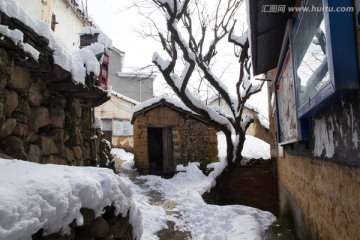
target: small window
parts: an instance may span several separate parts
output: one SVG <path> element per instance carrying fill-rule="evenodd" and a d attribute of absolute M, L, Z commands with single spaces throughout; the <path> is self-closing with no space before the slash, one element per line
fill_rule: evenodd
<path fill-rule="evenodd" d="M 52 29 L 55 33 L 56 25 L 57 24 L 59 23 L 56 21 L 56 16 L 53 12 L 51 22 L 51 31 Z"/>

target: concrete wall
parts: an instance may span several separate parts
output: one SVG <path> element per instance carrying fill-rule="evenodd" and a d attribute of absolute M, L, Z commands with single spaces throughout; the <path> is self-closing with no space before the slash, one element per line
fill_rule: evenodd
<path fill-rule="evenodd" d="M 109 85 L 111 85 L 115 91 L 139 102 L 142 102 L 147 100 L 153 98 L 154 94 L 153 93 L 153 83 L 154 79 L 152 78 L 146 78 L 129 75 L 129 76 L 125 77 L 121 77 L 117 76 L 117 78 L 110 78 L 109 81 Z"/>
<path fill-rule="evenodd" d="M 78 16 L 74 11 L 68 2 L 63 0 L 54 0 L 53 12 L 56 16 L 56 20 L 59 24 L 56 24 L 55 35 L 62 39 L 70 50 L 73 51 L 79 50 L 80 42 L 80 38 L 79 34 L 85 25 L 83 21 Z"/>
<path fill-rule="evenodd" d="M 194 161 L 202 163 L 209 163 L 218 161 L 217 140 L 216 130 L 203 123 L 193 119 L 190 117 L 186 118 L 178 112 L 168 107 L 159 107 L 137 117 L 134 123 L 134 145 L 135 163 L 138 169 L 146 171 L 149 169 L 148 148 L 148 138 L 147 127 L 171 127 L 173 136 L 173 151 L 174 165 L 182 163 L 186 163 L 190 161 Z"/>
<path fill-rule="evenodd" d="M 119 75 L 118 77 L 118 72 L 122 72 L 125 58 L 125 53 L 117 49 L 110 49 L 110 62 L 109 67 L 108 78 L 110 85 L 112 85 L 111 83 L 118 81 Z M 114 87 L 113 89 L 118 92 Z"/>

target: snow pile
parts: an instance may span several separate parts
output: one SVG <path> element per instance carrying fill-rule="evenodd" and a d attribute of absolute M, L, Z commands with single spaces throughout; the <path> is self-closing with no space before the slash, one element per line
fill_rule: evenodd
<path fill-rule="evenodd" d="M 132 192 L 127 182 L 120 177 L 115 175 L 111 170 L 91 167 L 75 167 L 55 165 L 44 165 L 18 160 L 10 160 L 0 159 L 0 239 L 26 239 L 43 227 L 45 235 L 61 231 L 62 235 L 70 232 L 68 226 L 75 218 L 78 225 L 83 225 L 83 217 L 80 212 L 80 208 L 86 208 L 93 209 L 97 217 L 101 215 L 104 207 L 112 205 L 116 208 L 115 213 L 118 214 L 126 215 L 131 205 L 135 205 L 132 201 Z M 139 220 L 134 217 L 135 207 L 131 212 L 130 222 L 135 225 Z"/>
<path fill-rule="evenodd" d="M 112 40 L 104 33 L 98 28 L 96 28 L 89 26 L 85 26 L 80 33 L 80 35 L 90 34 L 91 35 L 97 35 L 97 41 L 98 43 L 102 43 L 105 47 L 106 48 L 111 48 L 112 46 Z"/>
<path fill-rule="evenodd" d="M 264 141 L 260 139 L 250 135 L 246 135 L 246 138 L 242 152 L 243 157 L 246 158 L 251 159 L 249 158 L 258 159 L 260 158 L 265 159 L 269 159 L 271 158 L 270 153 L 270 145 Z M 226 153 L 227 147 L 225 135 L 223 133 L 219 133 L 217 134 L 218 140 L 218 146 L 219 156 L 220 158 L 225 157 L 226 157 Z M 233 135 L 233 138 L 235 138 L 235 135 Z"/>
<path fill-rule="evenodd" d="M 34 60 L 38 61 L 40 53 L 37 50 L 27 43 L 24 43 L 23 40 L 23 34 L 20 30 L 16 29 L 12 30 L 7 27 L 9 26 L 1 25 L 0 26 L 0 33 L 5 36 L 9 37 L 13 42 L 16 45 L 21 47 L 24 51 L 28 53 L 32 56 Z"/>
<path fill-rule="evenodd" d="M 49 47 L 54 51 L 53 55 L 54 63 L 60 66 L 65 70 L 71 72 L 73 81 L 76 83 L 85 84 L 85 79 L 86 73 L 93 72 L 97 76 L 99 73 L 99 64 L 95 57 L 90 57 L 88 50 L 81 50 L 74 54 L 72 54 L 63 41 L 55 35 L 46 23 L 35 18 L 29 15 L 20 3 L 16 0 L 0 0 L 0 11 L 4 13 L 8 16 L 17 19 L 35 31 L 35 33 L 49 40 Z M 36 54 L 37 50 L 31 48 L 31 46 L 27 44 L 25 49 L 32 54 Z M 19 33 L 16 34 L 17 38 L 13 40 L 19 41 Z M 83 67 L 85 63 L 86 67 Z"/>
<path fill-rule="evenodd" d="M 127 170 L 132 170 L 134 165 L 134 154 L 127 152 L 123 149 L 116 148 L 112 148 L 111 153 L 111 154 L 116 156 L 120 159 L 121 163 L 121 168 Z"/>

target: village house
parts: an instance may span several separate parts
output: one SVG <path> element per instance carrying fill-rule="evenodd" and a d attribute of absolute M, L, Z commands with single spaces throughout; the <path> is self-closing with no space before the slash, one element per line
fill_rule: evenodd
<path fill-rule="evenodd" d="M 127 73 L 123 71 L 125 56 L 126 53 L 114 47 L 110 47 L 109 50 L 110 61 L 108 65 L 107 82 L 111 89 L 111 97 L 110 101 L 94 109 L 96 117 L 100 119 L 102 124 L 102 130 L 106 139 L 110 142 L 113 147 L 122 148 L 129 152 L 133 152 L 133 127 L 130 121 L 133 112 L 132 108 L 141 101 L 145 101 L 153 97 L 153 82 L 157 75 L 149 75 L 137 73 Z"/>
<path fill-rule="evenodd" d="M 138 105 L 134 108 L 134 113 L 131 122 L 134 126 L 134 150 L 135 164 L 138 170 L 143 173 L 160 174 L 172 174 L 176 171 L 175 167 L 180 164 L 186 164 L 189 162 L 198 162 L 206 166 L 207 164 L 218 161 L 217 152 L 217 130 L 208 124 L 198 115 L 194 113 L 179 101 L 166 96 L 159 96 L 159 97 L 151 99 Z"/>
<path fill-rule="evenodd" d="M 243 111 L 244 114 L 248 114 L 253 116 L 253 118 L 254 118 L 252 123 L 249 127 L 246 132 L 246 135 L 250 135 L 258 138 L 268 143 L 270 143 L 271 139 L 271 135 L 269 129 L 269 123 L 268 116 L 265 116 L 259 109 L 259 108 L 247 102 L 246 101 Z M 231 116 L 232 113 L 230 108 L 223 98 L 217 97 L 216 95 L 213 97 L 209 98 L 208 102 L 210 106 L 216 106 L 220 107 L 222 112 L 230 116 Z"/>
<path fill-rule="evenodd" d="M 115 47 L 110 47 L 110 52 L 111 60 L 109 66 L 108 81 L 114 91 L 133 100 L 137 102 L 142 102 L 153 98 L 154 94 L 154 89 L 153 85 L 155 78 L 156 80 L 157 75 L 153 73 L 133 72 L 128 72 L 124 71 L 125 56 L 125 52 L 120 50 Z"/>
<path fill-rule="evenodd" d="M 133 127 L 130 122 L 133 112 L 133 108 L 140 103 L 113 90 L 111 92 L 111 96 L 109 101 L 95 108 L 95 116 L 101 120 L 102 130 L 105 138 L 110 142 L 113 147 L 120 148 L 124 149 L 129 152 L 133 152 Z"/>
<path fill-rule="evenodd" d="M 360 180 L 359 121 L 360 116 L 359 67 L 359 24 L 356 18 L 359 12 L 358 5 L 359 1 L 346 0 L 342 1 L 331 0 L 327 1 L 316 0 L 312 1 L 282 1 L 247 1 L 253 69 L 254 74 L 266 73 L 266 78 L 271 81 L 268 86 L 270 108 L 270 130 L 275 140 L 271 143 L 272 152 L 278 163 L 280 216 L 291 216 L 295 224 L 296 234 L 299 239 L 358 239 L 360 226 L 359 184 Z M 294 11 L 293 6 L 302 7 Z"/>
<path fill-rule="evenodd" d="M 19 1 L 30 15 L 46 23 L 52 30 L 56 36 L 62 39 L 69 50 L 74 51 L 78 50 L 80 46 L 79 34 L 88 22 L 87 14 L 86 5 L 84 0 L 31 0 L 33 1 L 25 0 L 19 0 Z"/>

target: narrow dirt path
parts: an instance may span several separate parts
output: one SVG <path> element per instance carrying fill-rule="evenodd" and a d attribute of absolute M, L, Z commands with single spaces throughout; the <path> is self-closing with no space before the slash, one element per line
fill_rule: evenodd
<path fill-rule="evenodd" d="M 175 225 L 175 221 L 171 221 L 171 219 L 182 219 L 182 216 L 180 212 L 176 210 L 178 204 L 173 201 L 168 201 L 164 198 L 162 193 L 158 191 L 153 190 L 146 184 L 146 180 L 139 179 L 139 173 L 135 170 L 127 170 L 119 168 L 118 169 L 119 172 L 126 175 L 133 183 L 141 188 L 145 194 L 149 199 L 149 204 L 155 206 L 159 206 L 163 208 L 169 220 L 166 222 L 168 229 L 163 229 L 156 233 L 156 236 L 161 240 L 166 240 L 170 239 L 175 240 L 181 240 L 192 239 L 191 232 L 178 229 L 179 228 Z"/>

